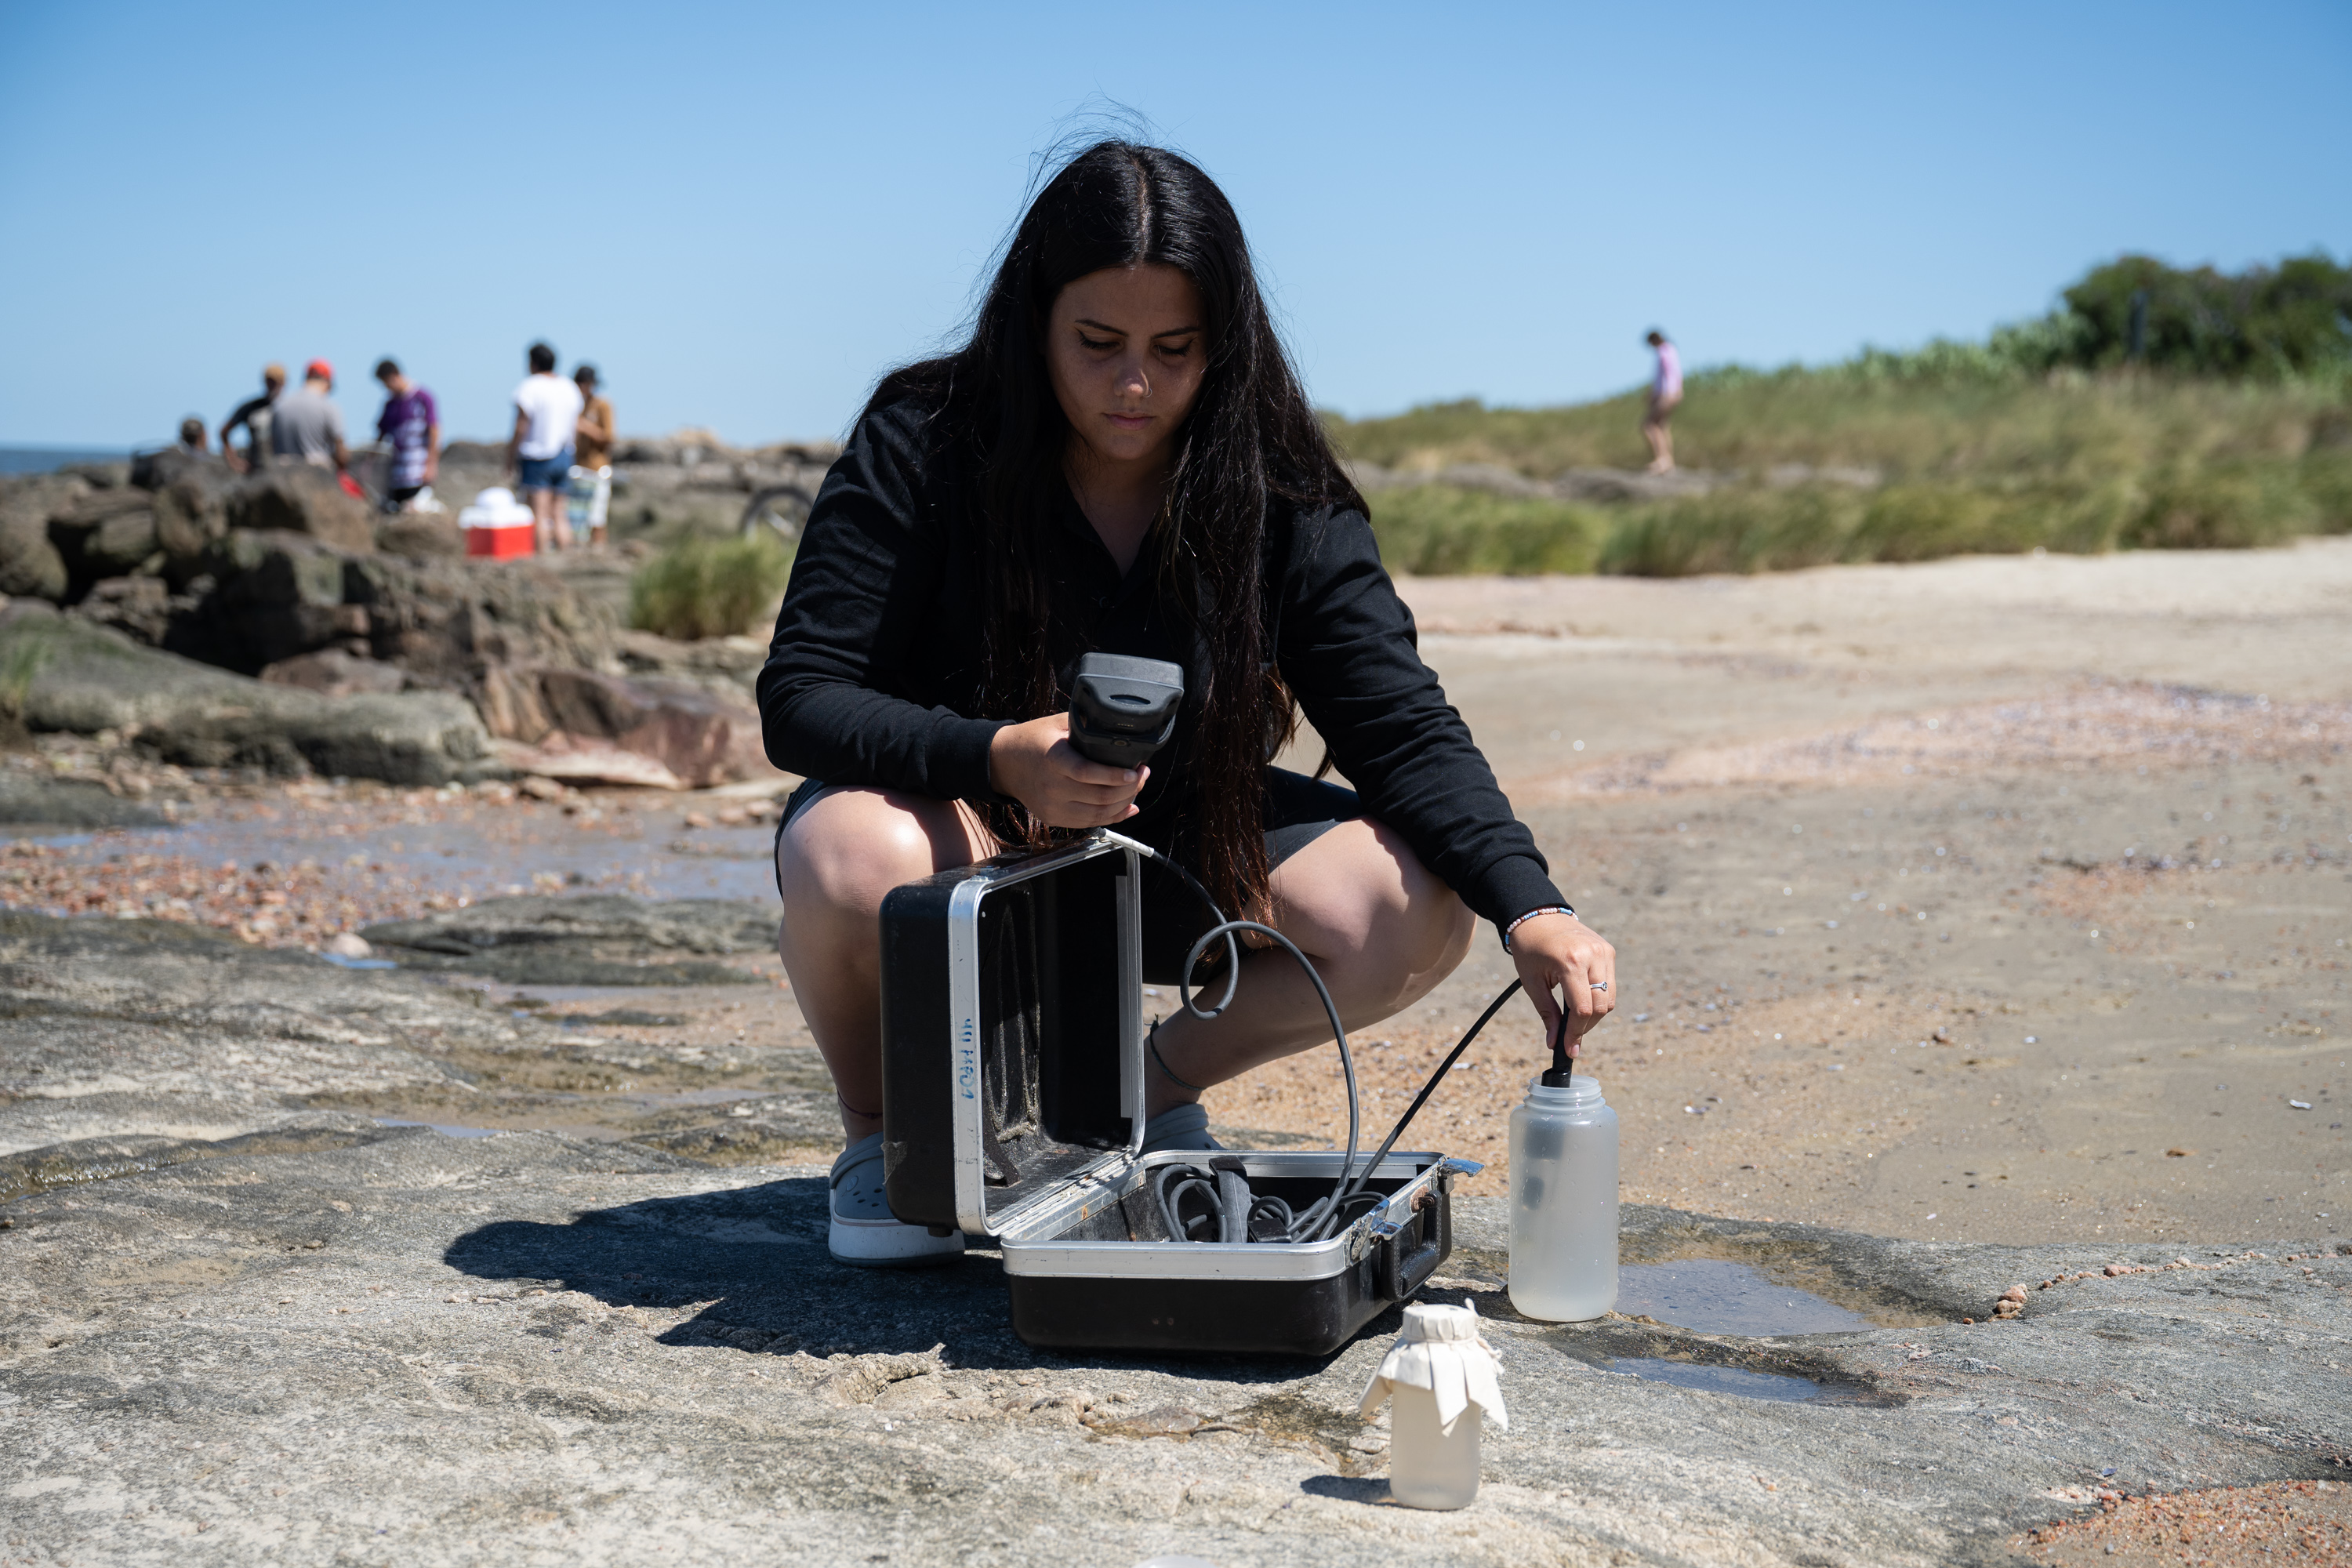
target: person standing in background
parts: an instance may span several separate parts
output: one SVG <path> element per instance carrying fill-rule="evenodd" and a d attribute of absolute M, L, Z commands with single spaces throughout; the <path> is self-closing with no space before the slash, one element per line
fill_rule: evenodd
<path fill-rule="evenodd" d="M 1653 329 L 1645 337 L 1656 357 L 1655 374 L 1649 393 L 1643 433 L 1653 455 L 1647 472 L 1660 475 L 1675 470 L 1669 419 L 1683 398 L 1683 380 L 1677 350 L 1661 330 Z"/>
<path fill-rule="evenodd" d="M 269 445 L 273 458 L 289 458 L 343 473 L 348 464 L 348 451 L 341 410 L 329 397 L 333 383 L 332 366 L 324 359 L 314 359 L 307 363 L 302 388 L 279 396 L 271 408 Z"/>
<path fill-rule="evenodd" d="M 192 456 L 203 456 L 208 453 L 205 427 L 200 418 L 190 416 L 183 420 L 179 427 L 179 438 L 176 449 L 183 454 Z"/>
<path fill-rule="evenodd" d="M 390 446 L 391 455 L 385 482 L 387 510 L 405 509 L 437 479 L 440 435 L 436 404 L 429 391 L 410 382 L 394 360 L 385 357 L 375 366 L 374 376 L 384 387 L 388 397 L 379 416 L 377 436 Z"/>
<path fill-rule="evenodd" d="M 581 363 L 573 377 L 583 405 L 575 427 L 575 461 L 570 471 L 569 522 L 575 540 L 584 531 L 590 549 L 601 550 L 606 542 L 606 522 L 611 488 L 611 455 L 615 437 L 614 415 L 611 401 L 597 395 L 598 373 L 593 364 Z"/>
<path fill-rule="evenodd" d="M 533 513 L 535 547 L 541 551 L 567 549 L 571 542 L 561 508 L 569 479 L 575 430 L 583 408 L 579 388 L 555 375 L 556 353 L 544 342 L 532 343 L 527 353 L 530 374 L 514 393 L 516 417 L 507 453 L 509 468 L 518 472 L 519 484 Z"/>
<path fill-rule="evenodd" d="M 239 471 L 267 466 L 270 443 L 270 415 L 273 405 L 284 390 L 287 377 L 283 366 L 272 362 L 262 369 L 264 393 L 241 404 L 221 425 L 219 433 L 223 454 L 232 469 Z M 241 426 L 247 431 L 247 445 L 242 456 L 233 444 L 234 432 Z"/>

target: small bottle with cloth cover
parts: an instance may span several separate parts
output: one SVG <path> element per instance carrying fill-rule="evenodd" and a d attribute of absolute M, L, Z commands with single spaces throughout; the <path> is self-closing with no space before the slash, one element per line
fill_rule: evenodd
<path fill-rule="evenodd" d="M 1403 1309 L 1404 1327 L 1365 1390 L 1359 1413 L 1369 1420 L 1384 1402 L 1393 1401 L 1390 1458 L 1391 1494 L 1398 1503 L 1430 1510 L 1460 1510 L 1475 1500 L 1480 1482 L 1480 1440 L 1483 1419 L 1491 1417 L 1499 1429 L 1507 1429 L 1507 1416 L 1500 1393 L 1493 1349 L 1481 1338 L 1475 1307 L 1413 1303 Z"/>

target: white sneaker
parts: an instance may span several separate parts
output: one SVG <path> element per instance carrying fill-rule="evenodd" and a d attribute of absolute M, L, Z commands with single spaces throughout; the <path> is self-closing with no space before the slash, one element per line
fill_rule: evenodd
<path fill-rule="evenodd" d="M 882 1137 L 878 1132 L 853 1143 L 835 1161 L 831 1173 L 829 1249 L 835 1260 L 852 1266 L 877 1268 L 919 1267 L 951 1261 L 964 1251 L 964 1239 L 960 1232 L 936 1237 L 926 1226 L 902 1223 L 891 1212 L 885 1194 Z"/>

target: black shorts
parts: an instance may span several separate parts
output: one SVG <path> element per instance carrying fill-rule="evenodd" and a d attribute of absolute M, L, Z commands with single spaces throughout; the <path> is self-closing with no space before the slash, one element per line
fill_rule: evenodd
<path fill-rule="evenodd" d="M 1364 814 L 1353 790 L 1271 766 L 1264 773 L 1263 829 L 1270 865 L 1277 867 L 1341 822 L 1357 819 Z M 1141 895 L 1143 923 L 1141 937 L 1143 977 L 1148 984 L 1172 985 L 1191 944 L 1213 924 L 1207 908 L 1181 879 L 1156 862 L 1146 862 Z M 793 790 L 775 830 L 779 842 L 785 826 L 826 786 L 812 778 Z M 1155 834 L 1139 831 L 1131 836 L 1166 852 L 1170 847 Z"/>

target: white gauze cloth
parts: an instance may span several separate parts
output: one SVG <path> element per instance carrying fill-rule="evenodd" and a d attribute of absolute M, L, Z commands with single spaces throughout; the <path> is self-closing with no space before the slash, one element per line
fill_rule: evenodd
<path fill-rule="evenodd" d="M 1498 1384 L 1494 1350 L 1481 1338 L 1475 1307 L 1415 1304 L 1404 1308 L 1403 1330 L 1367 1386 L 1360 1405 L 1360 1415 L 1369 1420 L 1400 1386 L 1427 1389 L 1435 1395 L 1441 1426 L 1448 1428 L 1468 1405 L 1475 1403 L 1499 1429 L 1507 1429 L 1507 1418 Z"/>

